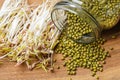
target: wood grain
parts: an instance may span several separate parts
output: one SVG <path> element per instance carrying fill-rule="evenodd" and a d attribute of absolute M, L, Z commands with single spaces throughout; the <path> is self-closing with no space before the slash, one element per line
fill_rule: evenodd
<path fill-rule="evenodd" d="M 2 65 L 0 65 L 0 80 L 69 80 L 70 76 L 73 80 L 97 80 L 89 75 L 92 73 L 88 70 L 86 69 L 79 68 L 77 72 L 77 75 L 73 76 L 71 76 L 67 75 L 67 73 L 66 68 L 65 68 L 62 66 L 63 62 L 62 63 L 61 58 L 62 56 L 57 54 L 57 56 L 55 53 L 54 58 L 58 59 L 57 60 L 57 63 L 55 65 L 55 71 L 54 73 L 48 72 L 47 73 L 41 69 L 37 70 L 29 71 L 25 65 L 24 64 L 18 67 L 15 67 L 15 62 L 10 62 L 8 61 L 10 60 L 6 59 L 1 60 L 5 63 Z M 107 63 L 108 64 L 104 65 L 104 71 L 97 74 L 100 76 L 100 80 L 120 80 L 120 35 L 119 33 L 116 39 L 111 39 L 111 35 L 116 33 L 119 32 L 120 32 L 120 22 L 116 27 L 111 30 L 107 31 L 104 31 L 103 33 L 105 38 L 109 39 L 108 40 L 103 47 L 105 47 L 108 51 L 111 46 L 112 48 L 113 46 L 114 50 L 110 51 L 111 56 L 112 56 L 111 58 L 107 58 Z M 33 1 L 33 0 L 29 2 L 31 3 L 36 2 L 36 1 L 40 3 L 42 1 L 40 0 L 35 0 Z M 60 70 L 56 69 L 58 65 L 62 68 L 58 69 Z M 1 3 L 4 0 L 0 0 L 0 5 Z"/>

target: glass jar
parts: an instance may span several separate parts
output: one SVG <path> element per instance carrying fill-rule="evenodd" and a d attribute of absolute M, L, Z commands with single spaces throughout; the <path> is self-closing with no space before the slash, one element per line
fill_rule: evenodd
<path fill-rule="evenodd" d="M 69 33 L 67 34 L 66 35 L 73 40 L 77 42 L 84 43 L 88 43 L 93 41 L 100 37 L 102 29 L 103 30 L 109 29 L 111 28 L 117 24 L 119 20 L 120 16 L 120 0 L 64 0 L 60 2 L 59 2 L 55 5 L 51 14 L 51 17 L 56 27 L 61 31 L 65 29 L 68 24 L 68 21 L 69 23 L 67 16 L 68 18 L 68 12 L 74 14 L 78 16 L 82 19 L 83 19 L 83 22 L 82 21 L 81 26 L 83 26 L 82 23 L 84 22 L 86 22 L 89 26 L 90 24 L 90 26 L 92 30 L 93 31 L 86 34 L 83 34 L 82 37 L 75 39 L 71 38 L 70 34 Z M 71 20 L 74 18 L 70 17 L 69 16 L 69 20 Z M 75 29 L 75 27 L 77 25 L 73 25 Z M 86 27 L 85 25 L 84 28 Z M 68 25 L 67 27 L 69 27 Z M 72 22 L 71 23 L 72 25 Z"/>

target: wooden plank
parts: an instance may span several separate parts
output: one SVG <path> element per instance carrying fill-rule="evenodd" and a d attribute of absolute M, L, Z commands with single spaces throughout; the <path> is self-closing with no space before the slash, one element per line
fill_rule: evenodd
<path fill-rule="evenodd" d="M 0 6 L 1 8 L 3 1 L 4 3 L 4 0 L 0 0 Z"/>
<path fill-rule="evenodd" d="M 0 80 L 69 80 L 70 76 L 73 80 L 96 80 L 96 79 L 90 76 L 90 71 L 85 69 L 79 68 L 77 72 L 77 75 L 73 76 L 71 76 L 67 75 L 66 67 L 65 69 L 63 66 L 62 67 L 63 61 L 61 61 L 61 58 L 62 56 L 58 54 L 57 56 L 55 53 L 54 58 L 58 59 L 57 60 L 57 63 L 55 65 L 55 72 L 53 73 L 47 72 L 47 73 L 41 69 L 37 70 L 29 71 L 26 66 L 25 64 L 24 66 L 24 64 L 18 67 L 13 66 L 16 64 L 14 62 L 10 62 L 8 61 L 10 60 L 6 59 L 1 60 L 5 63 L 2 65 L 0 65 Z M 113 34 L 117 32 L 120 32 L 120 23 L 119 23 L 116 28 L 113 29 L 109 31 L 104 32 L 105 36 L 108 40 L 105 44 L 104 46 L 107 50 L 108 49 L 113 46 L 114 50 L 110 52 L 110 53 L 112 57 L 107 59 L 107 63 L 104 67 L 104 71 L 102 73 L 98 73 L 99 77 L 100 75 L 100 80 L 120 80 L 120 73 L 119 75 L 120 71 L 120 35 L 115 39 L 111 39 L 111 34 Z M 40 3 L 41 0 L 31 0 L 30 3 L 32 3 L 36 1 L 38 1 Z M 58 65 L 62 68 L 58 69 L 60 70 L 56 69 Z M 0 5 L 3 1 L 4 0 L 0 0 Z"/>

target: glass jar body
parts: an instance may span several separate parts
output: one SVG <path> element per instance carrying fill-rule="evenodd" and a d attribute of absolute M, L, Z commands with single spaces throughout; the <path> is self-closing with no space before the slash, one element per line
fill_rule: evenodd
<path fill-rule="evenodd" d="M 68 17 L 66 13 L 66 11 L 74 14 L 78 16 L 82 19 L 83 19 L 82 22 L 81 26 L 84 28 L 87 26 L 85 25 L 84 27 L 83 23 L 86 22 L 85 24 L 91 25 L 90 26 L 92 30 L 92 32 L 88 34 L 84 34 L 81 38 L 77 39 L 75 39 L 71 38 L 67 33 L 66 35 L 72 39 L 77 42 L 84 43 L 88 43 L 93 41 L 98 38 L 99 38 L 101 31 L 101 30 L 105 29 L 109 29 L 113 27 L 119 20 L 120 10 L 120 0 L 113 0 L 115 1 L 114 4 L 106 4 L 111 2 L 111 0 L 103 0 L 105 1 L 101 0 L 66 0 L 59 2 L 55 5 L 53 10 L 51 14 L 51 17 L 54 23 L 58 29 L 62 31 L 66 26 L 67 23 L 67 26 L 69 22 L 73 19 L 72 17 L 66 18 Z M 72 26 L 76 26 L 76 24 L 74 25 L 71 21 Z M 113 7 L 109 7 L 110 5 L 115 6 Z M 116 9 L 116 12 L 113 11 Z M 79 24 L 81 22 L 80 20 Z M 68 20 L 69 18 L 69 21 Z"/>

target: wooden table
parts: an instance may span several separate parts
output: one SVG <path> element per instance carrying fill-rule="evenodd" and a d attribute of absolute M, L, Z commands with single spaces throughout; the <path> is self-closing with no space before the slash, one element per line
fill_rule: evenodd
<path fill-rule="evenodd" d="M 0 80 L 69 80 L 70 76 L 72 79 L 73 80 L 97 80 L 89 75 L 91 75 L 91 72 L 89 70 L 85 69 L 79 68 L 76 75 L 75 76 L 71 76 L 67 75 L 67 73 L 66 68 L 65 68 L 62 66 L 63 62 L 62 63 L 61 58 L 63 56 L 59 55 L 56 55 L 55 53 L 54 58 L 58 59 L 57 60 L 57 62 L 55 64 L 55 71 L 54 73 L 48 72 L 47 73 L 41 69 L 30 71 L 27 69 L 26 65 L 24 65 L 24 64 L 18 67 L 13 66 L 16 64 L 14 62 L 10 62 L 8 61 L 10 60 L 6 59 L 1 60 L 5 63 L 2 65 L 0 65 Z M 118 35 L 116 39 L 112 39 L 111 36 L 111 35 L 116 33 L 119 32 L 120 32 L 120 22 L 116 27 L 111 30 L 107 31 L 104 31 L 104 37 L 108 39 L 109 40 L 105 43 L 104 47 L 109 50 L 110 47 L 112 47 L 115 49 L 110 52 L 110 53 L 112 57 L 111 58 L 107 58 L 107 64 L 104 65 L 104 71 L 97 74 L 100 76 L 100 80 L 120 80 L 120 34 Z M 41 0 L 35 0 L 30 3 L 37 1 L 40 3 Z M 60 70 L 56 69 L 58 65 L 62 68 L 58 69 Z M 3 0 L 0 0 L 1 4 Z"/>

